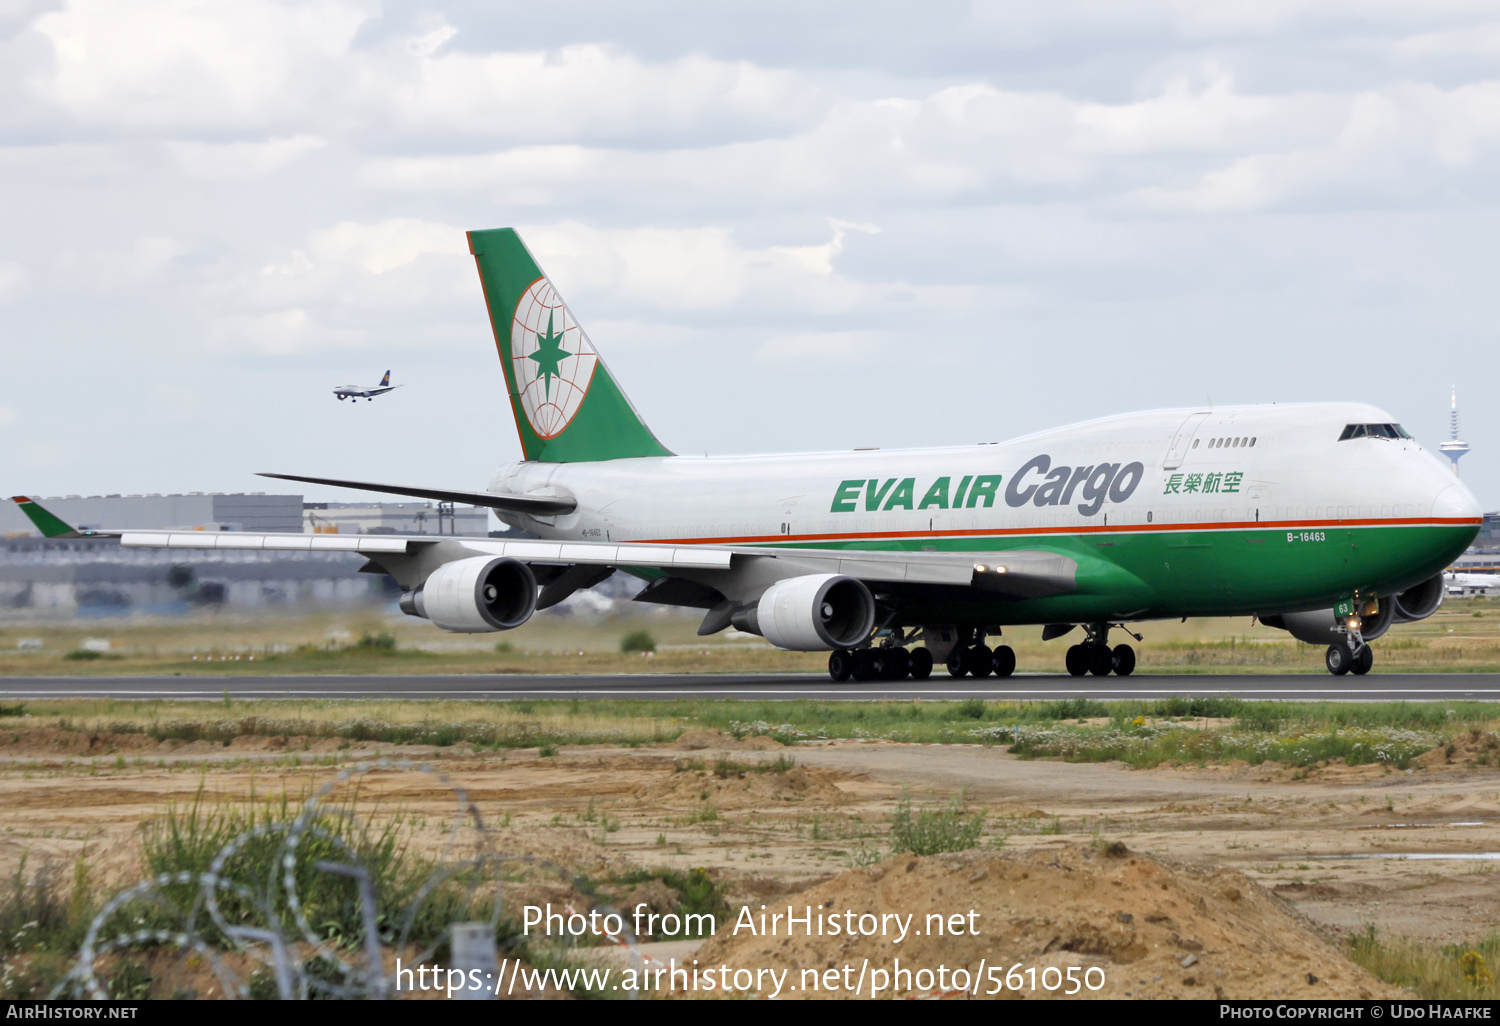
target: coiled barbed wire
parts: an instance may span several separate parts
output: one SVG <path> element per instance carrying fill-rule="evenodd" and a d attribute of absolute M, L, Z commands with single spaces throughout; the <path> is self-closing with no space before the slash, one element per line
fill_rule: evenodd
<path fill-rule="evenodd" d="M 484 923 L 496 931 L 503 913 L 500 865 L 521 863 L 556 874 L 586 894 L 588 883 L 550 860 L 518 852 L 499 852 L 479 810 L 463 786 L 429 764 L 386 758 L 347 766 L 305 800 L 294 819 L 263 822 L 241 832 L 220 846 L 207 870 L 163 873 L 120 890 L 102 906 L 90 923 L 74 965 L 49 996 L 104 999 L 111 997 L 98 975 L 104 956 L 131 949 L 172 948 L 203 957 L 227 998 L 248 998 L 255 973 L 268 969 L 281 999 L 305 999 L 310 997 L 379 998 L 390 996 L 393 982 L 382 957 L 386 951 L 405 952 L 424 904 L 449 881 L 467 878 L 462 908 L 472 908 L 480 888 L 491 886 L 494 894 Z M 325 800 L 342 786 L 376 771 L 414 772 L 429 776 L 452 792 L 455 801 L 433 869 L 401 908 L 381 909 L 371 871 L 355 847 L 324 825 L 333 817 L 357 825 L 353 808 L 330 807 Z M 311 924 L 297 880 L 300 846 L 312 838 L 336 850 L 338 860 L 323 859 L 312 864 L 312 870 L 353 879 L 361 914 L 364 957 L 350 959 L 348 950 L 330 942 Z M 282 837 L 261 888 L 232 876 L 232 860 L 256 842 L 275 836 Z M 175 928 L 126 929 L 111 920 L 133 903 L 146 901 L 180 919 Z M 231 894 L 256 914 L 257 925 L 232 924 L 220 901 Z M 413 966 L 429 962 L 450 935 L 447 927 L 425 949 L 412 955 Z M 621 939 L 638 969 L 645 961 L 629 929 Z M 196 888 L 186 908 L 171 899 L 169 888 Z M 224 956 L 226 948 L 249 960 L 250 970 L 237 971 Z M 473 854 L 456 857 L 465 830 L 474 835 Z M 597 901 L 592 907 L 608 912 L 616 911 Z"/>

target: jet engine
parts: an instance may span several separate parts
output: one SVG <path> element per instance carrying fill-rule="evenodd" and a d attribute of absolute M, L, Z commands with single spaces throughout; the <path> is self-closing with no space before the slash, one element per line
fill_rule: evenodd
<path fill-rule="evenodd" d="M 1265 625 L 1285 630 L 1301 641 L 1317 645 L 1330 645 L 1337 636 L 1333 632 L 1338 623 L 1332 608 L 1319 610 L 1262 616 L 1259 621 Z M 1401 622 L 1394 597 L 1379 599 L 1379 608 L 1377 612 L 1364 614 L 1361 618 L 1361 636 L 1365 642 L 1376 640 L 1384 634 L 1393 622 Z"/>
<path fill-rule="evenodd" d="M 1400 593 L 1388 600 L 1394 609 L 1396 622 L 1410 622 L 1423 619 L 1434 614 L 1442 603 L 1445 591 L 1442 573 L 1433 577 Z"/>
<path fill-rule="evenodd" d="M 537 606 L 537 583 L 529 566 L 513 558 L 480 556 L 446 563 L 430 574 L 418 590 L 403 594 L 399 607 L 406 613 L 426 618 L 444 630 L 457 633 L 479 633 L 512 629 L 526 623 Z"/>
<path fill-rule="evenodd" d="M 759 634 L 779 648 L 800 651 L 824 651 L 855 646 L 867 639 L 874 625 L 875 601 L 866 584 L 844 575 L 825 574 L 800 576 L 776 582 L 764 592 L 758 602 L 737 611 L 732 621 L 737 628 Z"/>

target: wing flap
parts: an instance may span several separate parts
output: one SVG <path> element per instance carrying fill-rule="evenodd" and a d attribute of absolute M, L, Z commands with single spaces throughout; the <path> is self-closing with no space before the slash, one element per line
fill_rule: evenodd
<path fill-rule="evenodd" d="M 392 536 L 346 536 L 291 534 L 250 534 L 239 532 L 177 532 L 119 531 L 121 546 L 128 547 L 271 551 L 338 551 L 377 554 L 407 553 L 409 539 Z M 110 536 L 113 532 L 93 532 L 97 536 Z"/>
<path fill-rule="evenodd" d="M 774 550 L 739 548 L 733 550 L 743 557 L 756 556 L 787 560 L 815 571 L 841 573 L 871 583 L 911 584 L 972 587 L 1008 597 L 1033 598 L 1075 591 L 1078 563 L 1074 559 L 1053 552 L 1034 550 L 967 552 L 782 549 Z"/>

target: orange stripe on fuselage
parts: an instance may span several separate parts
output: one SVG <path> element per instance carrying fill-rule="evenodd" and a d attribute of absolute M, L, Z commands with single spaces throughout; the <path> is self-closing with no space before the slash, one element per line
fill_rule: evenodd
<path fill-rule="evenodd" d="M 667 538 L 633 539 L 630 543 L 690 545 L 699 544 L 742 544 L 866 540 L 916 539 L 931 540 L 940 538 L 1044 536 L 1157 532 L 1189 532 L 1243 530 L 1329 529 L 1359 527 L 1482 525 L 1482 518 L 1391 518 L 1387 519 L 1363 519 L 1292 521 L 1254 521 L 1195 524 L 1143 524 L 1114 526 L 1096 525 L 995 529 L 953 530 L 919 532 L 905 531 L 699 538 Z"/>

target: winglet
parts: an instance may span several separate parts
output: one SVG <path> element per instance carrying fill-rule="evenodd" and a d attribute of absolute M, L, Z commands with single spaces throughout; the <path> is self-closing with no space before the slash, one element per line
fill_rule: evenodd
<path fill-rule="evenodd" d="M 22 496 L 16 496 L 11 499 L 17 503 L 21 510 L 41 532 L 46 538 L 70 538 L 83 537 L 81 533 L 29 498 Z"/>

